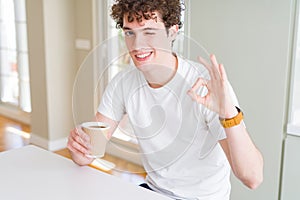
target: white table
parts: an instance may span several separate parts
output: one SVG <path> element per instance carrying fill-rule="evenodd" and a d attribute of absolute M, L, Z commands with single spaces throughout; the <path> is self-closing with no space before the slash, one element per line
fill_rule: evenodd
<path fill-rule="evenodd" d="M 32 145 L 29 145 L 24 147 L 0 153 L 0 199 L 7 200 L 64 200 L 119 200 L 123 199 L 138 200 L 170 200 L 170 199 L 157 193 L 132 184 L 113 176 L 87 166 L 82 167 L 78 166 L 68 159 L 61 156 Z"/>

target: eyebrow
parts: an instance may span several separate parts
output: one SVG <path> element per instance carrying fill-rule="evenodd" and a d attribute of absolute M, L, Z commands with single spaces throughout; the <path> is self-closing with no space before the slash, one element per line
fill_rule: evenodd
<path fill-rule="evenodd" d="M 142 31 L 155 30 L 159 30 L 161 29 L 148 27 L 146 28 L 141 29 Z M 126 27 L 121 28 L 124 30 L 134 30 L 132 28 Z"/>

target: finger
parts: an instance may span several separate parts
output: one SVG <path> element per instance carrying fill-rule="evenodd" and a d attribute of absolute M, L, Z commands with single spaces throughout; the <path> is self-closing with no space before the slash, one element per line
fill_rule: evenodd
<path fill-rule="evenodd" d="M 73 141 L 77 143 L 88 150 L 90 150 L 91 147 L 89 139 L 85 139 L 81 137 L 85 136 L 85 133 L 81 134 L 83 133 L 79 134 L 78 131 L 78 129 L 74 129 L 76 130 L 72 130 L 70 136 L 70 141 Z M 87 133 L 86 135 L 88 136 Z"/>
<path fill-rule="evenodd" d="M 74 140 L 75 141 L 83 147 L 87 149 L 90 149 L 91 148 L 91 144 L 88 142 L 82 139 L 80 136 L 77 135 L 73 138 Z"/>
<path fill-rule="evenodd" d="M 202 97 L 199 95 L 197 95 L 195 100 L 196 102 L 205 106 L 206 106 L 206 100 L 207 96 Z"/>
<path fill-rule="evenodd" d="M 84 151 L 84 149 L 79 149 L 75 148 L 72 146 L 67 146 L 68 149 L 72 152 L 77 155 L 85 156 L 90 154 L 90 152 L 88 151 Z"/>
<path fill-rule="evenodd" d="M 207 95 L 202 97 L 199 95 L 198 95 L 193 91 L 188 91 L 188 95 L 192 98 L 192 100 L 197 102 L 198 103 L 205 105 L 206 100 L 207 96 Z"/>
<path fill-rule="evenodd" d="M 79 153 L 85 155 L 89 154 L 90 151 L 86 148 L 81 145 L 71 137 L 69 137 L 69 142 L 68 140 L 67 148 L 71 151 L 78 154 Z"/>
<path fill-rule="evenodd" d="M 227 80 L 227 75 L 224 67 L 223 64 L 220 64 L 219 67 L 220 74 L 223 81 L 227 81 L 228 79 Z"/>
<path fill-rule="evenodd" d="M 215 70 L 219 71 L 218 65 L 219 67 L 219 65 L 215 55 L 213 53 L 210 57 L 211 63 L 212 63 L 214 67 L 213 70 Z"/>
<path fill-rule="evenodd" d="M 199 103 L 204 104 L 204 103 L 206 100 L 206 96 L 207 94 L 203 96 L 198 95 L 197 92 L 200 87 L 206 87 L 207 89 L 207 80 L 200 77 L 201 78 L 198 78 L 196 82 L 188 92 L 188 95 L 195 101 Z"/>
<path fill-rule="evenodd" d="M 213 66 L 212 69 L 214 78 L 220 77 L 219 65 L 215 55 L 213 53 L 210 57 L 211 62 Z"/>
<path fill-rule="evenodd" d="M 81 126 L 77 126 L 75 129 L 75 133 L 81 138 L 83 138 L 81 139 L 88 143 L 90 142 L 90 138 L 88 134 L 87 134 L 83 131 Z"/>
<path fill-rule="evenodd" d="M 210 63 L 205 60 L 207 59 L 202 58 L 204 57 L 198 56 L 198 61 L 205 66 L 210 66 Z"/>
<path fill-rule="evenodd" d="M 198 89 L 202 86 L 203 86 L 207 87 L 207 83 L 208 81 L 206 79 L 199 77 L 192 87 L 191 89 L 192 91 L 196 91 Z"/>
<path fill-rule="evenodd" d="M 205 59 L 200 56 L 198 56 L 198 61 L 208 70 L 210 74 L 212 73 L 211 64 L 205 60 Z"/>

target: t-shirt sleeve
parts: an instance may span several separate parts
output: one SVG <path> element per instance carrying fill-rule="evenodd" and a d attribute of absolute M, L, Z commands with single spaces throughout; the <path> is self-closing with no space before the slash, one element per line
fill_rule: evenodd
<path fill-rule="evenodd" d="M 109 83 L 106 88 L 101 100 L 100 104 L 98 108 L 98 112 L 115 121 L 120 121 L 125 113 L 125 109 L 124 102 L 122 87 L 122 74 L 120 73 L 114 77 Z"/>

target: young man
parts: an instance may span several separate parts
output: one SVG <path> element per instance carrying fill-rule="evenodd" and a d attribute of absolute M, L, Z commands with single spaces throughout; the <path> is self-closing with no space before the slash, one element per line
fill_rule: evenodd
<path fill-rule="evenodd" d="M 263 161 L 262 156 L 251 140 L 244 125 L 242 113 L 238 107 L 236 98 L 227 78 L 223 65 L 218 63 L 214 55 L 210 56 L 210 62 L 199 57 L 199 64 L 184 59 L 172 52 L 172 44 L 181 25 L 180 19 L 181 9 L 180 0 L 158 0 L 154 1 L 138 0 L 117 0 L 112 9 L 112 16 L 118 27 L 123 29 L 126 43 L 130 55 L 135 66 L 122 71 L 109 83 L 103 96 L 95 119 L 109 123 L 111 127 L 110 133 L 113 133 L 123 115 L 127 113 L 139 143 L 144 167 L 147 172 L 147 185 L 153 190 L 164 194 L 176 199 L 202 199 L 225 200 L 230 198 L 230 169 L 247 186 L 254 190 L 263 180 Z M 85 165 L 90 163 L 94 160 L 86 156 L 90 150 L 88 136 L 78 127 L 70 132 L 68 147 L 75 162 L 80 165 Z"/>

